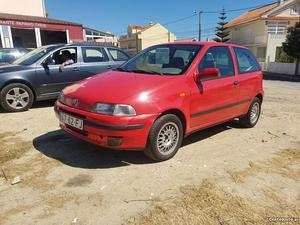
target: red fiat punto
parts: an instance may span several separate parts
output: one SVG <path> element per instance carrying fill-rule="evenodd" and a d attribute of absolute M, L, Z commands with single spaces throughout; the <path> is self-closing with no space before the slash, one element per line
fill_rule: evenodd
<path fill-rule="evenodd" d="M 262 74 L 259 64 L 250 50 L 242 46 L 210 42 L 186 42 L 162 44 L 148 48 L 118 68 L 81 81 L 65 88 L 62 92 L 55 106 L 55 110 L 60 122 L 61 128 L 74 136 L 101 146 L 118 149 L 128 149 L 143 150 L 147 156 L 157 161 L 167 160 L 175 155 L 182 143 L 184 137 L 196 131 L 237 118 L 244 127 L 252 127 L 256 125 L 260 115 L 263 96 Z"/>

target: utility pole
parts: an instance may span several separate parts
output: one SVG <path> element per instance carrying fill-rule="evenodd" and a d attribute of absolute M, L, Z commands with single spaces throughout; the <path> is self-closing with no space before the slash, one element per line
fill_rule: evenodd
<path fill-rule="evenodd" d="M 136 28 L 136 53 L 137 55 L 139 51 L 138 44 L 139 40 L 138 42 L 138 32 Z"/>
<path fill-rule="evenodd" d="M 199 31 L 198 36 L 198 41 L 201 41 L 202 29 L 202 15 L 203 11 L 199 11 L 198 15 L 199 17 L 199 28 L 198 33 Z"/>

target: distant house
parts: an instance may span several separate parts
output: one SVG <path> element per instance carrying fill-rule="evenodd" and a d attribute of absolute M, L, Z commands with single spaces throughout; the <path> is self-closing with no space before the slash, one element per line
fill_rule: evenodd
<path fill-rule="evenodd" d="M 89 42 L 95 42 L 100 43 L 106 45 L 112 45 L 116 46 L 118 42 L 118 40 L 117 36 L 109 32 L 107 32 L 90 28 L 86 27 L 83 28 L 84 41 Z"/>
<path fill-rule="evenodd" d="M 256 55 L 260 62 L 276 62 L 276 57 L 282 50 L 282 42 L 285 42 L 287 28 L 294 25 L 298 21 L 300 21 L 300 0 L 282 0 L 277 2 L 260 7 L 247 12 L 229 22 L 226 26 L 229 28 L 231 41 L 233 43 L 243 45 L 250 48 Z"/>
<path fill-rule="evenodd" d="M 158 23 L 151 23 L 145 26 L 136 25 L 132 25 L 128 26 L 127 30 L 127 34 L 120 36 L 119 40 L 119 44 L 122 49 L 132 56 L 136 54 L 140 51 L 144 49 L 153 45 L 163 43 L 170 42 L 174 42 L 175 39 L 176 41 L 176 36 L 165 28 L 165 27 Z"/>

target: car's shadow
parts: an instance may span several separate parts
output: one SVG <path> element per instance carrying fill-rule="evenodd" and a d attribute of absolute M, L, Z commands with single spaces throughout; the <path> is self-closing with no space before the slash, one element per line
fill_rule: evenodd
<path fill-rule="evenodd" d="M 80 140 L 69 135 L 61 130 L 57 130 L 45 134 L 38 137 L 33 140 L 33 144 L 36 150 L 51 158 L 58 160 L 64 164 L 73 167 L 91 169 L 111 168 L 125 166 L 132 164 L 144 164 L 155 163 L 149 159 L 140 151 L 122 151 L 106 149 Z M 232 128 L 240 128 L 238 124 L 234 122 L 223 124 L 201 131 L 196 132 L 184 139 L 182 146 L 186 146 L 203 140 Z"/>
<path fill-rule="evenodd" d="M 55 103 L 56 100 L 47 100 L 43 101 L 35 102 L 34 103 L 31 108 L 34 109 L 38 108 L 42 108 L 53 107 Z M 0 113 L 7 113 L 1 106 L 0 108 Z M 14 112 L 17 113 L 19 112 Z M 31 110 L 30 108 L 29 110 Z"/>
<path fill-rule="evenodd" d="M 56 99 L 54 100 L 48 100 L 36 102 L 33 104 L 32 108 L 42 108 L 53 107 L 56 101 Z"/>

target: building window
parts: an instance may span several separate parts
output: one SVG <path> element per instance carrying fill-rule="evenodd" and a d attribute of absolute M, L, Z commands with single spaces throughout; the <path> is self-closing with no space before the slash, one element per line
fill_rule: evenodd
<path fill-rule="evenodd" d="M 300 6 L 293 6 L 295 7 L 291 8 L 291 15 L 300 15 Z"/>
<path fill-rule="evenodd" d="M 66 31 L 56 31 L 44 30 L 40 30 L 42 45 L 58 44 L 67 43 L 67 40 Z"/>
<path fill-rule="evenodd" d="M 267 24 L 267 30 L 268 34 L 286 34 L 288 23 L 289 22 L 282 21 L 284 22 L 280 21 L 269 21 Z"/>
<path fill-rule="evenodd" d="M 11 28 L 12 37 L 13 41 L 14 47 L 19 48 L 36 48 L 37 46 L 36 40 L 35 31 L 34 29 L 23 29 Z"/>

